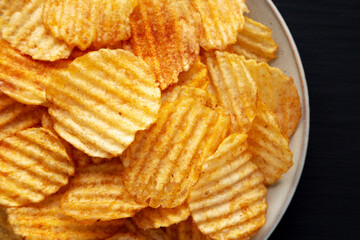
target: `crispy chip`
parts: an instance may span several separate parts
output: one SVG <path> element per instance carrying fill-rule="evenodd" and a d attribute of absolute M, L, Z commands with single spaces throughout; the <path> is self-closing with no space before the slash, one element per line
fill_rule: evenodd
<path fill-rule="evenodd" d="M 187 219 L 190 215 L 190 211 L 187 203 L 183 203 L 183 204 L 177 207 L 173 208 L 162 208 L 160 207 L 155 209 L 149 207 L 142 210 L 133 217 L 133 221 L 137 224 L 136 225 L 143 229 L 150 229 L 155 228 L 166 227 L 178 223 Z"/>
<path fill-rule="evenodd" d="M 63 213 L 80 220 L 88 220 L 93 222 L 98 221 L 107 221 L 115 219 L 131 217 L 135 215 L 136 212 L 146 207 L 145 205 L 142 205 L 135 202 L 132 197 L 126 190 L 123 183 L 122 178 L 123 167 L 121 161 L 114 161 L 96 165 L 90 165 L 86 167 L 78 169 L 75 177 L 71 180 L 70 185 L 63 197 L 61 201 L 61 208 Z"/>
<path fill-rule="evenodd" d="M 129 233 L 119 233 L 115 234 L 115 235 L 111 237 L 106 239 L 107 240 L 145 240 L 147 239 L 143 236 L 137 234 Z"/>
<path fill-rule="evenodd" d="M 0 17 L 8 7 L 9 3 L 10 5 L 11 0 L 1 0 L 0 3 Z"/>
<path fill-rule="evenodd" d="M 5 209 L 0 208 L 0 239 L 5 240 L 20 240 L 23 238 L 15 234 L 7 219 L 7 215 Z"/>
<path fill-rule="evenodd" d="M 256 84 L 246 67 L 240 56 L 225 52 L 216 51 L 215 53 L 205 53 L 205 61 L 209 71 L 211 80 L 207 90 L 216 96 L 219 102 L 219 105 L 222 106 L 231 117 L 231 132 L 235 133 L 238 132 L 247 132 L 250 128 L 253 120 L 256 114 L 256 107 L 257 91 Z"/>
<path fill-rule="evenodd" d="M 200 46 L 206 50 L 216 49 L 223 50 L 229 45 L 235 43 L 238 32 L 243 28 L 245 20 L 243 14 L 245 12 L 249 12 L 245 4 L 245 0 L 190 0 L 196 9 L 198 9 L 201 14 L 203 25 L 203 30 L 200 41 Z"/>
<path fill-rule="evenodd" d="M 56 192 L 63 186 L 67 184 L 69 176 L 74 175 L 74 166 L 66 152 L 65 148 L 56 136 L 48 130 L 41 128 L 31 128 L 18 132 L 14 135 L 4 139 L 0 143 L 0 205 L 7 206 L 19 206 L 33 202 L 40 202 L 47 196 Z"/>
<path fill-rule="evenodd" d="M 14 0 L 8 4 L 6 9 L 0 17 L 0 31 L 2 34 L 2 38 L 9 42 L 11 46 L 19 50 L 23 53 L 30 55 L 33 59 L 42 60 L 53 61 L 66 58 L 71 54 L 72 48 L 67 45 L 50 34 L 45 28 L 42 22 L 42 18 L 43 0 Z"/>
<path fill-rule="evenodd" d="M 247 17 L 245 17 L 245 24 L 243 29 L 238 34 L 236 43 L 232 47 L 233 52 L 244 56 L 248 59 L 254 59 L 260 62 L 267 62 L 272 59 L 276 58 L 276 53 L 278 46 L 275 42 L 272 37 L 272 31 L 266 26 Z"/>
<path fill-rule="evenodd" d="M 49 197 L 44 201 L 30 206 L 17 208 L 10 208 L 6 211 L 9 216 L 9 221 L 16 233 L 25 237 L 29 240 L 33 240 L 44 239 L 45 236 L 47 240 L 88 240 L 103 239 L 109 237 L 117 232 L 118 229 L 123 225 L 124 221 L 123 219 L 104 222 L 97 222 L 91 225 L 84 223 L 78 222 L 74 219 L 61 213 L 60 208 L 60 201 L 63 191 Z"/>
<path fill-rule="evenodd" d="M 156 120 L 160 105 L 160 91 L 155 82 L 155 77 L 146 63 L 129 52 L 122 50 L 114 50 L 104 49 L 95 52 L 91 52 L 73 61 L 66 70 L 61 72 L 49 85 L 47 92 L 47 97 L 50 102 L 49 112 L 55 123 L 54 127 L 60 136 L 80 150 L 91 156 L 97 157 L 110 158 L 121 154 L 126 147 L 133 141 L 136 131 L 146 129 Z"/>
<path fill-rule="evenodd" d="M 207 159 L 203 169 L 203 172 L 197 183 L 191 191 L 189 199 L 189 205 L 192 216 L 200 231 L 214 239 L 247 239 L 258 231 L 265 224 L 265 216 L 267 208 L 266 197 L 266 188 L 264 184 L 264 176 L 255 164 L 251 162 L 251 154 L 248 150 L 248 145 L 246 141 L 247 134 L 234 134 L 226 138 L 219 147 L 216 153 Z"/>
<path fill-rule="evenodd" d="M 45 110 L 45 108 L 37 106 L 33 106 L 25 105 L 20 103 L 0 92 L 0 141 L 9 136 L 17 132 L 22 130 L 40 125 L 41 117 L 42 114 Z"/>
<path fill-rule="evenodd" d="M 289 77 L 282 73 L 280 69 L 272 67 L 265 63 L 257 63 L 253 60 L 244 60 L 245 64 L 257 85 L 259 99 L 264 102 L 275 115 L 279 123 L 281 132 L 288 137 L 291 137 L 295 131 L 302 114 L 301 111 L 301 107 L 300 98 L 297 90 L 292 78 Z"/>
<path fill-rule="evenodd" d="M 157 208 L 157 207 L 172 208 L 181 205 L 187 197 L 190 189 L 196 182 L 200 173 L 204 159 L 215 151 L 227 132 L 229 124 L 229 118 L 220 112 L 214 110 L 193 99 L 182 98 L 177 101 L 167 103 L 161 108 L 157 122 L 151 127 L 147 131 L 139 132 L 134 141 L 121 157 L 125 166 L 124 177 L 124 181 L 128 191 L 136 195 L 136 200 L 141 203 L 148 203 L 150 207 Z"/>
<path fill-rule="evenodd" d="M 134 9 L 138 4 L 138 0 L 79 0 L 75 1 L 71 0 L 45 0 L 42 16 L 45 27 L 56 37 L 64 41 L 71 46 L 78 46 L 82 51 L 91 46 L 99 48 L 115 44 L 121 40 L 128 39 L 131 35 L 131 30 L 129 21 L 130 15 Z"/>
<path fill-rule="evenodd" d="M 161 89 L 163 90 L 178 81 L 178 74 L 182 71 L 186 71 L 198 57 L 200 47 L 199 42 L 201 31 L 201 19 L 200 15 L 192 6 L 189 0 L 140 0 L 139 5 L 131 16 L 132 37 L 133 49 L 136 55 L 141 56 L 151 67 L 155 73 Z"/>
<path fill-rule="evenodd" d="M 191 217 L 187 220 L 179 223 L 180 224 L 175 224 L 169 227 L 164 229 L 164 232 L 165 230 L 167 236 L 172 240 L 210 240 L 211 238 L 201 233 L 196 226 Z"/>
<path fill-rule="evenodd" d="M 280 132 L 279 125 L 274 114 L 270 110 L 262 101 L 258 101 L 257 106 L 257 115 L 253 123 L 252 129 L 249 132 L 249 149 L 253 155 L 252 161 L 258 166 L 265 176 L 265 183 L 269 185 L 274 183 L 280 179 L 282 174 L 287 172 L 293 164 L 292 159 L 292 153 L 289 148 L 289 139 Z"/>

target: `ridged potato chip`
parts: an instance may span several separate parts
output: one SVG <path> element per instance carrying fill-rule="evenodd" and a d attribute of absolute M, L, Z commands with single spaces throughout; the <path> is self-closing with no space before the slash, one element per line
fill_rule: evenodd
<path fill-rule="evenodd" d="M 135 195 L 136 199 L 139 203 L 147 204 L 151 207 L 155 208 L 159 207 L 172 208 L 180 205 L 184 202 L 188 195 L 191 187 L 196 183 L 200 173 L 204 159 L 215 151 L 227 132 L 229 124 L 229 118 L 222 113 L 212 109 L 193 99 L 189 98 L 182 98 L 176 101 L 164 104 L 161 108 L 157 122 L 147 130 L 137 134 L 135 140 L 123 154 L 122 159 L 125 168 L 124 175 L 124 179 L 125 185 L 129 192 Z"/>
<path fill-rule="evenodd" d="M 24 207 L 16 208 L 8 208 L 7 213 L 9 217 L 9 221 L 16 233 L 23 236 L 28 240 L 38 240 L 46 238 L 48 240 L 88 240 L 103 239 L 111 236 L 117 232 L 117 230 L 125 223 L 122 219 L 104 222 L 97 222 L 93 224 L 78 222 L 74 219 L 61 213 L 60 208 L 60 202 L 63 192 L 62 190 L 56 194 L 49 197 L 42 202 Z"/>
<path fill-rule="evenodd" d="M 167 227 L 173 224 L 175 224 L 185 220 L 190 216 L 190 211 L 187 203 L 186 203 L 174 208 L 162 208 L 160 207 L 155 209 L 149 207 L 144 209 L 139 212 L 132 218 L 135 223 L 139 227 L 143 229 L 150 229 L 154 228 Z"/>
<path fill-rule="evenodd" d="M 23 239 L 22 237 L 15 234 L 12 228 L 7 219 L 7 217 L 6 210 L 1 208 L 0 209 L 0 239 L 5 240 L 19 240 Z"/>
<path fill-rule="evenodd" d="M 204 165 L 203 172 L 198 181 L 191 191 L 188 202 L 192 217 L 202 233 L 207 235 L 214 239 L 248 239 L 258 231 L 265 224 L 265 216 L 267 208 L 266 197 L 266 188 L 264 184 L 264 176 L 256 165 L 251 162 L 251 154 L 248 150 L 248 145 L 246 141 L 247 134 L 233 134 L 226 138 L 221 144 L 215 154 L 209 157 Z"/>
<path fill-rule="evenodd" d="M 258 63 L 253 60 L 243 60 L 246 66 L 257 85 L 258 91 L 258 96 L 261 101 L 264 102 L 275 115 L 279 123 L 281 132 L 288 137 L 291 137 L 296 130 L 297 126 L 302 114 L 299 94 L 292 78 L 287 76 L 278 68 L 272 67 L 265 63 Z"/>
<path fill-rule="evenodd" d="M 243 28 L 245 20 L 243 14 L 244 12 L 248 12 L 248 10 L 244 0 L 190 0 L 194 6 L 201 14 L 203 25 L 203 30 L 200 41 L 200 46 L 206 50 L 218 49 L 219 50 L 225 50 L 227 46 L 236 42 L 236 38 L 239 31 Z"/>
<path fill-rule="evenodd" d="M 34 59 L 40 60 L 53 61 L 66 58 L 71 54 L 72 48 L 62 41 L 51 35 L 45 28 L 42 21 L 42 12 L 44 0 L 13 0 L 8 3 L 6 8 L 0 18 L 0 30 L 3 39 L 9 42 L 11 46 L 19 50 L 23 53 L 29 55 Z"/>
<path fill-rule="evenodd" d="M 74 166 L 71 160 L 67 154 L 65 148 L 56 136 L 48 130 L 41 128 L 31 128 L 18 132 L 14 135 L 4 139 L 0 143 L 0 205 L 5 206 L 21 206 L 30 203 L 40 202 L 47 196 L 57 192 L 60 188 L 68 183 L 68 178 L 74 174 Z"/>
<path fill-rule="evenodd" d="M 245 56 L 245 58 L 250 59 L 254 59 L 260 62 L 267 62 L 272 59 L 276 58 L 276 53 L 278 46 L 275 42 L 272 37 L 272 31 L 266 26 L 247 17 L 245 17 L 245 23 L 244 27 L 237 36 L 237 41 L 232 47 L 233 52 L 237 54 Z"/>
<path fill-rule="evenodd" d="M 166 89 L 170 85 L 176 83 L 180 72 L 188 70 L 192 64 L 198 57 L 200 48 L 199 43 L 201 31 L 201 18 L 199 13 L 194 9 L 189 0 L 139 0 L 139 6 L 135 8 L 134 12 L 131 16 L 132 38 L 133 50 L 136 55 L 142 57 L 149 65 L 155 73 L 158 81 L 162 90 Z"/>
<path fill-rule="evenodd" d="M 293 164 L 292 157 L 293 155 L 289 148 L 289 139 L 281 133 L 276 117 L 264 103 L 258 100 L 257 107 L 257 115 L 253 123 L 252 128 L 249 132 L 248 143 L 249 141 L 249 150 L 253 155 L 252 160 L 260 169 L 264 173 L 265 179 L 265 184 L 269 185 L 274 183 L 280 179 L 282 175 L 288 171 Z"/>
<path fill-rule="evenodd" d="M 71 181 L 69 186 L 61 201 L 61 209 L 63 213 L 79 220 L 89 220 L 89 222 L 106 221 L 134 216 L 136 212 L 146 207 L 146 205 L 141 205 L 134 201 L 132 196 L 126 191 L 122 178 L 123 167 L 121 161 L 118 160 L 97 165 L 92 165 L 82 168 L 78 168 L 75 176 Z"/>
<path fill-rule="evenodd" d="M 211 238 L 205 235 L 199 231 L 197 227 L 193 221 L 191 217 L 187 220 L 173 225 L 164 229 L 164 230 L 169 238 L 169 239 L 174 240 L 211 240 Z"/>
<path fill-rule="evenodd" d="M 211 80 L 207 90 L 216 96 L 220 104 L 231 117 L 231 133 L 242 132 L 247 132 L 251 128 L 251 124 L 256 114 L 256 109 L 257 89 L 255 81 L 254 81 L 240 56 L 226 52 L 217 51 L 213 53 L 205 53 L 205 62 L 209 71 Z"/>
<path fill-rule="evenodd" d="M 138 0 L 79 0 L 75 1 L 71 0 L 44 0 L 44 6 L 42 14 L 43 23 L 48 30 L 56 37 L 64 41 L 70 46 L 78 46 L 82 51 L 92 46 L 95 48 L 99 48 L 115 44 L 122 40 L 128 39 L 131 35 L 131 29 L 129 20 L 130 15 L 138 4 Z"/>
<path fill-rule="evenodd" d="M 155 77 L 145 62 L 131 53 L 123 50 L 115 50 L 104 49 L 89 53 L 74 60 L 65 71 L 61 71 L 53 80 L 47 89 L 47 97 L 50 103 L 49 113 L 54 120 L 54 128 L 59 135 L 75 147 L 92 157 L 110 158 L 120 155 L 133 140 L 137 131 L 146 129 L 156 120 L 160 105 L 160 91 L 155 82 Z"/>

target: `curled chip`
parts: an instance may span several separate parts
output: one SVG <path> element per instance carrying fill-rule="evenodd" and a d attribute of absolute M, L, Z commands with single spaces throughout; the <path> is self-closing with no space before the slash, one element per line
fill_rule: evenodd
<path fill-rule="evenodd" d="M 47 89 L 47 97 L 50 103 L 49 113 L 54 120 L 54 128 L 60 136 L 77 148 L 90 156 L 108 158 L 120 155 L 123 151 L 134 139 L 136 131 L 148 128 L 156 120 L 160 105 L 160 91 L 155 82 L 155 77 L 146 63 L 129 52 L 122 50 L 115 50 L 104 49 L 89 53 L 74 60 L 66 70 L 62 71 L 53 80 Z"/>
<path fill-rule="evenodd" d="M 129 38 L 131 34 L 131 30 L 129 21 L 130 15 L 138 4 L 138 0 L 79 0 L 75 1 L 71 0 L 45 0 L 42 16 L 45 27 L 50 30 L 54 36 L 64 41 L 71 46 L 78 46 L 82 51 L 91 46 L 99 48 L 115 44 L 118 42 Z"/>
<path fill-rule="evenodd" d="M 9 221 L 13 228 L 16 234 L 21 235 L 30 240 L 44 239 L 44 235 L 49 240 L 55 240 L 59 239 L 64 240 L 88 240 L 103 239 L 109 237 L 117 232 L 117 231 L 124 223 L 123 219 L 104 222 L 97 222 L 93 224 L 81 223 L 70 217 L 62 214 L 60 210 L 60 200 L 62 195 L 63 189 L 58 193 L 47 198 L 43 202 L 19 208 L 8 208 L 7 213 L 9 217 Z"/>
<path fill-rule="evenodd" d="M 211 238 L 205 235 L 199 231 L 197 227 L 193 221 L 191 217 L 189 217 L 188 220 L 173 225 L 164 229 L 165 232 L 167 237 L 172 240 L 211 240 Z"/>
<path fill-rule="evenodd" d="M 248 145 L 246 141 L 247 134 L 232 134 L 222 142 L 215 154 L 209 157 L 204 165 L 203 172 L 198 181 L 191 191 L 190 196 L 188 201 L 192 217 L 202 233 L 208 235 L 214 239 L 248 239 L 260 229 L 265 224 L 265 216 L 267 208 L 266 197 L 266 188 L 264 184 L 264 176 L 255 164 L 251 162 L 251 154 L 248 150 Z"/>
<path fill-rule="evenodd" d="M 245 4 L 245 0 L 190 0 L 195 7 L 201 14 L 203 25 L 203 30 L 200 41 L 200 46 L 206 50 L 216 49 L 220 50 L 224 50 L 227 46 L 236 42 L 236 38 L 239 31 L 243 28 L 245 20 L 243 14 L 244 12 L 248 12 L 247 6 Z"/>
<path fill-rule="evenodd" d="M 209 71 L 211 80 L 207 90 L 216 96 L 220 104 L 231 117 L 231 132 L 235 133 L 238 132 L 247 132 L 251 128 L 251 124 L 256 114 L 256 107 L 257 91 L 256 84 L 245 65 L 243 58 L 235 54 L 217 51 L 214 53 L 205 53 L 205 61 Z"/>
<path fill-rule="evenodd" d="M 201 18 L 199 13 L 194 9 L 189 0 L 140 0 L 131 17 L 132 36 L 133 50 L 135 54 L 142 57 L 151 67 L 155 73 L 161 89 L 164 90 L 170 85 L 178 82 L 178 74 L 182 71 L 186 71 L 197 58 L 199 53 L 199 43 L 201 31 Z"/>
<path fill-rule="evenodd" d="M 62 41 L 51 35 L 45 28 L 42 21 L 43 0 L 12 0 L 7 6 L 0 18 L 0 30 L 3 39 L 9 42 L 11 46 L 19 50 L 23 53 L 29 55 L 34 59 L 40 60 L 53 61 L 66 58 L 71 54 L 72 48 Z"/>
<path fill-rule="evenodd" d="M 146 207 L 145 205 L 138 204 L 133 200 L 131 195 L 127 192 L 123 183 L 122 178 L 123 167 L 121 161 L 113 161 L 97 165 L 90 165 L 86 167 L 78 169 L 75 177 L 71 180 L 70 185 L 66 192 L 63 196 L 61 202 L 61 208 L 63 213 L 80 220 L 89 220 L 90 222 L 103 221 L 107 221 L 115 219 L 131 217 L 135 215 L 136 212 Z"/>
<path fill-rule="evenodd" d="M 15 234 L 7 219 L 7 215 L 5 209 L 0 208 L 0 239 L 5 240 L 19 240 L 23 239 L 23 238 Z"/>
<path fill-rule="evenodd" d="M 249 136 L 248 140 L 249 144 L 249 149 L 253 155 L 252 161 L 258 166 L 265 176 L 265 183 L 269 185 L 274 183 L 281 178 L 281 175 L 287 172 L 293 164 L 292 159 L 292 153 L 288 147 L 289 142 L 286 136 L 281 133 L 279 127 L 276 117 L 265 104 L 258 100 L 257 107 L 257 115 L 253 123 L 252 128 L 249 132 Z"/>
<path fill-rule="evenodd" d="M 124 179 L 125 185 L 129 192 L 135 195 L 136 199 L 139 203 L 147 204 L 151 207 L 155 208 L 159 207 L 172 208 L 180 205 L 184 202 L 188 195 L 191 187 L 195 184 L 201 171 L 203 162 L 206 157 L 213 153 L 221 142 L 228 130 L 229 120 L 227 116 L 204 105 L 200 102 L 190 98 L 182 98 L 176 101 L 167 103 L 162 106 L 156 124 L 152 125 L 148 130 L 138 133 L 134 141 L 124 153 L 122 157 L 125 169 L 124 174 Z"/>
<path fill-rule="evenodd" d="M 19 206 L 34 202 L 40 202 L 47 196 L 57 192 L 60 188 L 68 183 L 68 177 L 74 174 L 74 166 L 66 152 L 65 148 L 56 136 L 48 130 L 41 128 L 31 128 L 18 132 L 14 135 L 4 139 L 0 143 L 0 205 L 7 206 Z"/>
<path fill-rule="evenodd" d="M 237 42 L 232 46 L 233 52 L 244 56 L 248 59 L 254 59 L 260 62 L 267 62 L 272 59 L 276 58 L 276 53 L 278 46 L 274 41 L 272 37 L 272 31 L 266 26 L 247 17 L 245 17 L 245 23 L 244 27 L 237 36 Z"/>
<path fill-rule="evenodd" d="M 14 134 L 19 131 L 40 125 L 41 117 L 42 113 L 46 111 L 44 107 L 25 105 L 20 103 L 0 92 L 0 141 L 7 137 Z"/>
<path fill-rule="evenodd" d="M 190 211 L 187 203 L 183 203 L 183 204 L 177 207 L 173 208 L 162 208 L 160 207 L 155 209 L 153 208 L 146 208 L 137 213 L 133 218 L 133 220 L 137 226 L 143 229 L 150 229 L 155 228 L 166 227 L 178 223 L 187 219 L 190 215 Z"/>
<path fill-rule="evenodd" d="M 301 111 L 301 107 L 300 98 L 292 78 L 288 77 L 279 69 L 274 67 L 270 67 L 267 63 L 257 63 L 253 60 L 243 60 L 246 66 L 257 85 L 259 99 L 267 105 L 271 111 L 275 114 L 279 124 L 281 132 L 288 137 L 291 137 L 295 131 L 302 114 Z"/>

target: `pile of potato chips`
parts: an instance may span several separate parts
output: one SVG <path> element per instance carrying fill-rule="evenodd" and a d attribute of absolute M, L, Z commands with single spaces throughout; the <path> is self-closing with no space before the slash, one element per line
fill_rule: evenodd
<path fill-rule="evenodd" d="M 292 166 L 292 154 L 289 148 L 289 139 L 295 131 L 301 115 L 300 99 L 292 78 L 266 63 L 276 57 L 277 45 L 272 38 L 271 29 L 243 15 L 249 11 L 243 0 L 0 0 L 0 208 L 0 239 L 57 239 L 80 240 L 107 239 L 111 240 L 160 239 L 249 239 L 264 225 L 267 211 L 267 186 L 278 181 Z"/>

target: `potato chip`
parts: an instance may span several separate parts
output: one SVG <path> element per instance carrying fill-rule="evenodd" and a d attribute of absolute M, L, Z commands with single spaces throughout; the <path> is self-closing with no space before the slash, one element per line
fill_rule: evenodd
<path fill-rule="evenodd" d="M 40 60 L 53 61 L 66 58 L 71 54 L 72 48 L 62 41 L 51 35 L 45 28 L 42 21 L 43 0 L 18 0 L 14 1 L 10 1 L 2 15 L 0 17 L 0 30 L 3 39 L 9 42 L 11 46 L 19 50 L 23 53 L 29 55 L 34 59 Z"/>
<path fill-rule="evenodd" d="M 187 220 L 173 225 L 169 227 L 164 229 L 164 230 L 169 238 L 173 240 L 210 240 L 211 238 L 207 236 L 206 236 L 199 231 L 197 227 L 193 221 L 191 217 Z"/>
<path fill-rule="evenodd" d="M 254 80 L 257 84 L 259 99 L 264 102 L 275 115 L 279 123 L 281 132 L 288 137 L 291 137 L 295 131 L 302 114 L 301 111 L 301 105 L 299 95 L 292 78 L 289 77 L 282 73 L 280 69 L 272 67 L 265 63 L 257 63 L 253 60 L 245 60 L 244 63 L 248 69 Z"/>
<path fill-rule="evenodd" d="M 265 176 L 265 183 L 269 185 L 274 183 L 280 179 L 282 174 L 287 172 L 293 164 L 292 159 L 292 153 L 288 147 L 289 142 L 286 136 L 281 133 L 279 127 L 276 117 L 265 104 L 258 100 L 257 107 L 257 115 L 253 123 L 252 129 L 249 132 L 249 151 L 253 154 L 252 161 L 258 166 Z"/>
<path fill-rule="evenodd" d="M 136 235 L 132 233 L 119 233 L 115 234 L 115 235 L 111 237 L 106 239 L 107 240 L 146 240 L 146 238 L 144 236 Z"/>
<path fill-rule="evenodd" d="M 248 12 L 247 6 L 245 4 L 245 0 L 190 0 L 194 6 L 201 14 L 203 25 L 203 30 L 200 41 L 200 46 L 206 50 L 216 49 L 220 50 L 224 50 L 227 46 L 236 42 L 236 38 L 239 31 L 243 28 L 245 20 L 243 14 L 244 12 Z"/>
<path fill-rule="evenodd" d="M 228 130 L 229 122 L 229 118 L 220 112 L 212 109 L 193 99 L 182 98 L 177 101 L 164 104 L 161 109 L 156 124 L 152 125 L 148 130 L 138 133 L 134 141 L 124 153 L 122 157 L 125 169 L 124 174 L 124 179 L 125 185 L 129 192 L 135 195 L 136 199 L 139 203 L 149 204 L 150 207 L 155 208 L 159 207 L 172 208 L 181 205 L 187 197 L 190 189 L 196 182 L 200 173 L 204 159 L 215 151 L 217 147 L 221 142 Z"/>
<path fill-rule="evenodd" d="M 71 46 L 78 46 L 82 51 L 91 46 L 99 48 L 115 44 L 120 41 L 128 39 L 131 35 L 131 29 L 129 21 L 130 15 L 138 4 L 138 0 L 112 0 L 108 1 L 104 0 L 79 0 L 75 1 L 71 0 L 45 0 L 42 15 L 44 25 L 54 36 L 64 41 Z"/>
<path fill-rule="evenodd" d="M 139 5 L 134 11 L 131 17 L 132 37 L 133 49 L 136 55 L 141 56 L 149 65 L 155 73 L 158 81 L 162 90 L 166 89 L 170 85 L 176 83 L 180 72 L 188 70 L 192 64 L 197 59 L 199 52 L 199 43 L 201 31 L 201 18 L 199 13 L 194 9 L 189 0 L 140 0 Z"/>
<path fill-rule="evenodd" d="M 203 172 L 198 181 L 191 191 L 188 202 L 192 217 L 202 233 L 207 235 L 214 239 L 247 239 L 258 231 L 265 224 L 265 216 L 267 208 L 266 197 L 266 188 L 264 184 L 264 176 L 256 165 L 251 162 L 251 154 L 248 150 L 248 145 L 246 141 L 247 134 L 233 134 L 224 140 L 219 147 L 216 153 L 207 159 L 203 169 Z"/>
<path fill-rule="evenodd" d="M 146 129 L 156 120 L 160 105 L 160 91 L 155 82 L 155 77 L 146 63 L 129 52 L 122 50 L 115 50 L 104 49 L 89 53 L 73 61 L 66 70 L 61 72 L 53 80 L 47 89 L 47 97 L 50 102 L 49 113 L 54 120 L 54 127 L 60 136 L 77 148 L 90 156 L 108 158 L 120 155 L 127 146 L 133 141 L 136 131 Z"/>
<path fill-rule="evenodd" d="M 266 26 L 247 17 L 245 17 L 245 23 L 244 27 L 237 36 L 237 41 L 232 47 L 234 53 L 245 56 L 245 58 L 250 59 L 254 59 L 260 62 L 267 62 L 272 59 L 276 58 L 276 53 L 278 46 L 275 42 L 272 37 L 272 31 Z"/>
<path fill-rule="evenodd" d="M 41 118 L 41 114 L 45 111 L 45 108 L 37 106 L 33 106 L 25 105 L 20 103 L 0 92 L 0 141 L 7 137 L 14 134 L 19 131 L 40 125 Z"/>
<path fill-rule="evenodd" d="M 0 17 L 8 7 L 9 3 L 10 5 L 11 0 L 1 0 L 0 3 Z"/>
<path fill-rule="evenodd" d="M 23 238 L 15 234 L 7 219 L 7 215 L 5 209 L 0 208 L 0 239 L 5 240 L 19 240 L 23 239 Z"/>
<path fill-rule="evenodd" d="M 173 208 L 162 208 L 160 207 L 155 209 L 149 207 L 144 209 L 139 212 L 133 217 L 133 221 L 135 222 L 137 226 L 143 229 L 150 229 L 155 228 L 166 227 L 178 223 L 187 219 L 190 215 L 190 211 L 187 203 L 183 203 L 183 204 L 177 207 Z"/>
<path fill-rule="evenodd" d="M 98 221 L 107 221 L 121 218 L 125 218 L 134 216 L 136 212 L 146 207 L 146 205 L 142 205 L 135 202 L 130 194 L 126 190 L 122 178 L 123 167 L 121 161 L 114 161 L 96 165 L 90 165 L 86 167 L 78 169 L 75 177 L 71 180 L 70 185 L 66 192 L 63 196 L 61 202 L 61 208 L 63 213 L 80 220 L 88 220 L 93 222 Z"/>
<path fill-rule="evenodd" d="M 224 107 L 225 111 L 231 116 L 231 132 L 235 133 L 238 132 L 247 132 L 250 128 L 253 120 L 256 114 L 256 107 L 257 91 L 256 84 L 245 65 L 240 56 L 225 52 L 216 51 L 215 53 L 205 53 L 205 61 L 209 71 L 211 80 L 207 90 L 217 97 L 220 106 Z"/>
<path fill-rule="evenodd" d="M 9 221 L 16 233 L 23 236 L 29 240 L 35 240 L 44 239 L 44 235 L 47 240 L 88 240 L 103 239 L 109 237 L 117 232 L 117 231 L 124 223 L 123 219 L 104 222 L 97 222 L 90 225 L 86 223 L 77 222 L 76 220 L 68 216 L 62 214 L 60 210 L 60 202 L 63 190 L 58 193 L 47 198 L 43 202 L 24 207 L 16 208 L 10 208 L 6 211 L 9 217 Z"/>

